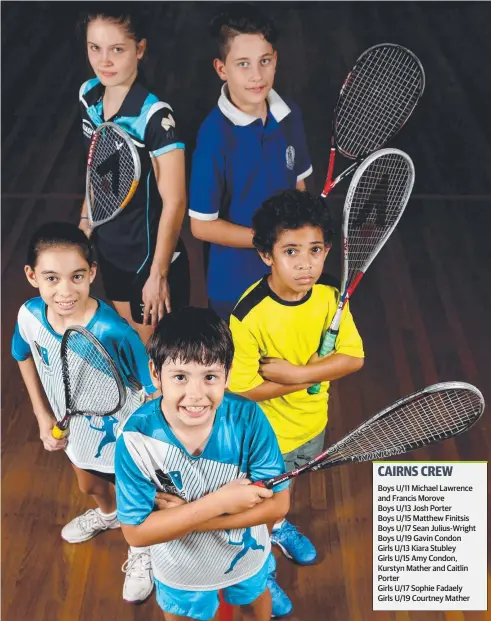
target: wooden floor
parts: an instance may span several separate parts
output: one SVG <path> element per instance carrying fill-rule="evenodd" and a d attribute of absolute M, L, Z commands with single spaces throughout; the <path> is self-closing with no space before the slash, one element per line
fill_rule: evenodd
<path fill-rule="evenodd" d="M 427 89 L 416 112 L 393 145 L 408 151 L 417 168 L 414 194 L 397 231 L 366 276 L 351 308 L 366 346 L 366 364 L 361 372 L 333 384 L 327 442 L 335 441 L 360 422 L 404 394 L 440 380 L 464 380 L 479 386 L 489 404 L 481 423 L 468 434 L 407 457 L 416 459 L 487 460 L 491 457 L 491 251 L 491 128 L 489 123 L 491 36 L 491 7 L 489 3 L 335 2 L 315 3 L 278 2 L 266 4 L 284 32 L 279 47 L 278 91 L 295 99 L 302 108 L 315 171 L 308 188 L 319 193 L 325 175 L 331 113 L 342 80 L 355 58 L 368 46 L 387 41 L 405 44 L 419 56 L 427 73 Z M 3 2 L 2 7 L 2 403 L 2 621 L 157 621 L 163 617 L 153 598 L 139 608 L 123 605 L 121 594 L 126 546 L 120 531 L 108 532 L 84 544 L 68 545 L 60 539 L 61 526 L 91 505 L 79 492 L 65 455 L 44 452 L 18 369 L 10 356 L 10 340 L 18 308 L 32 293 L 22 273 L 28 236 L 42 222 L 53 219 L 77 220 L 83 192 L 84 160 L 77 104 L 78 85 L 90 75 L 73 28 L 76 2 Z M 320 564 L 301 568 L 280 557 L 279 582 L 295 602 L 291 621 L 482 621 L 491 619 L 491 612 L 372 612 L 372 537 L 371 464 L 361 464 L 314 475 L 296 485 L 291 519 L 314 541 L 320 553 Z M 220 85 L 211 67 L 213 49 L 202 31 L 215 3 L 145 3 L 152 26 L 147 74 L 174 108 L 191 155 L 198 126 L 217 99 Z M 193 304 L 206 305 L 201 247 L 185 230 L 185 239 L 193 260 Z M 346 185 L 328 200 L 334 215 L 339 216 Z M 334 249 L 326 265 L 331 274 L 339 275 L 338 248 Z M 102 296 L 99 280 L 94 291 Z"/>

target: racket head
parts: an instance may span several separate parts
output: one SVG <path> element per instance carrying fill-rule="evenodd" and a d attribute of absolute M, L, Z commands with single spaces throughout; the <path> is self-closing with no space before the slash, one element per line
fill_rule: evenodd
<path fill-rule="evenodd" d="M 396 44 L 382 43 L 367 49 L 357 60 L 342 87 L 335 108 L 333 120 L 333 141 L 336 148 L 347 159 L 362 159 L 383 146 L 397 134 L 409 118 L 423 93 L 425 86 L 425 73 L 421 63 L 415 54 L 405 47 Z"/>
<path fill-rule="evenodd" d="M 120 127 L 116 123 L 108 122 L 102 124 L 94 131 L 89 149 L 86 176 L 86 199 L 89 220 L 92 229 L 113 219 L 127 206 L 137 189 L 141 174 L 141 162 L 136 148 L 130 136 Z"/>
<path fill-rule="evenodd" d="M 444 382 L 428 386 L 395 402 L 365 422 L 323 453 L 325 457 L 311 468 L 312 471 L 352 462 L 373 461 L 413 451 L 462 434 L 476 424 L 481 417 L 485 407 L 483 394 L 473 385 L 463 382 Z"/>
<path fill-rule="evenodd" d="M 476 424 L 481 417 L 485 407 L 483 395 L 475 386 L 464 382 L 444 382 L 429 386 L 400 399 L 357 427 L 338 442 L 299 468 L 288 473 L 263 481 L 264 486 L 270 489 L 283 482 L 304 473 L 362 461 L 374 461 L 416 450 L 462 434 Z"/>
<path fill-rule="evenodd" d="M 126 392 L 124 382 L 118 369 L 107 351 L 95 336 L 83 326 L 72 326 L 66 330 L 62 338 L 61 349 L 62 373 L 64 384 L 67 415 L 72 416 L 78 414 L 105 416 L 114 414 L 122 408 L 126 399 Z"/>
<path fill-rule="evenodd" d="M 344 204 L 342 223 L 342 250 L 343 254 L 342 269 L 342 292 L 348 287 L 354 288 L 384 245 L 396 227 L 407 205 L 414 185 L 415 175 L 414 165 L 408 154 L 396 149 L 382 149 L 367 157 L 356 171 L 351 181 Z"/>

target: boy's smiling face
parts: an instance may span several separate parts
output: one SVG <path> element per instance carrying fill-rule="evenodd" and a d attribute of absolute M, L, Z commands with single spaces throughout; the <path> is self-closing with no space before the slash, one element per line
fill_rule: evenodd
<path fill-rule="evenodd" d="M 207 366 L 195 362 L 169 361 L 162 366 L 161 372 L 157 372 L 154 363 L 150 360 L 150 368 L 153 384 L 162 391 L 162 408 L 167 421 L 172 428 L 179 430 L 186 428 L 202 428 L 212 423 L 217 409 L 223 400 L 225 389 L 228 385 L 228 376 L 223 365 L 217 363 Z"/>
<path fill-rule="evenodd" d="M 289 229 L 281 231 L 273 247 L 272 254 L 260 254 L 263 261 L 270 267 L 272 272 L 270 282 L 271 288 L 283 299 L 291 301 L 298 301 L 312 288 L 322 274 L 324 263 L 330 248 L 324 241 L 322 228 L 307 225 L 297 229 Z"/>
<path fill-rule="evenodd" d="M 239 34 L 231 40 L 229 49 L 225 62 L 215 58 L 214 65 L 215 69 L 222 80 L 227 81 L 230 95 L 234 105 L 245 112 L 253 113 L 255 107 L 260 106 L 264 103 L 274 83 L 277 55 L 270 43 L 261 34 Z"/>

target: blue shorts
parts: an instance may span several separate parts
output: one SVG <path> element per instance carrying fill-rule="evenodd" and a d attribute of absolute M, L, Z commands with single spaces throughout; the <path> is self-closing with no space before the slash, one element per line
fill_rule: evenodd
<path fill-rule="evenodd" d="M 168 586 L 155 579 L 157 604 L 166 612 L 202 621 L 212 620 L 218 609 L 219 603 L 218 590 L 206 591 L 193 591 L 177 589 Z M 253 576 L 237 584 L 222 589 L 222 594 L 226 602 L 232 605 L 240 606 L 249 604 L 256 600 L 267 588 L 268 568 L 268 558 L 266 558 L 262 568 Z"/>

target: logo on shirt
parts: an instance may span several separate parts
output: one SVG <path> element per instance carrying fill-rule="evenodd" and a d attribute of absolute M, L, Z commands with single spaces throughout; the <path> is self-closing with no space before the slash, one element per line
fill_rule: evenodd
<path fill-rule="evenodd" d="M 162 489 L 162 492 L 175 495 L 185 500 L 186 498 L 185 494 L 183 490 L 183 486 L 181 474 L 179 471 L 173 471 L 165 473 L 161 470 L 156 470 L 155 473 L 160 484 Z"/>
<path fill-rule="evenodd" d="M 46 369 L 51 370 L 50 367 L 49 359 L 48 354 L 48 350 L 44 347 L 40 345 L 35 341 L 34 342 L 35 346 L 41 362 Z"/>
<path fill-rule="evenodd" d="M 175 127 L 175 121 L 170 113 L 169 113 L 167 117 L 162 118 L 161 122 L 161 126 L 167 131 L 172 127 Z"/>
<path fill-rule="evenodd" d="M 83 118 L 82 123 L 82 129 L 85 136 L 90 139 L 95 131 L 90 122 Z"/>
<path fill-rule="evenodd" d="M 286 150 L 285 155 L 286 161 L 286 165 L 289 170 L 293 170 L 294 169 L 295 159 L 295 149 L 293 146 L 289 145 Z"/>

